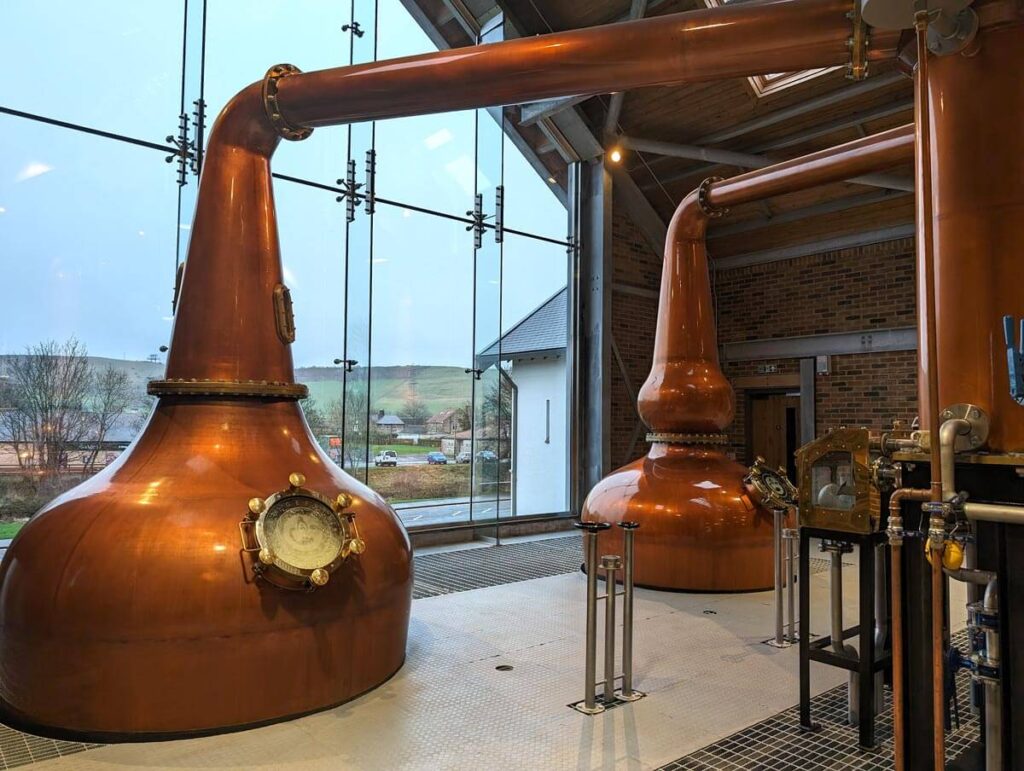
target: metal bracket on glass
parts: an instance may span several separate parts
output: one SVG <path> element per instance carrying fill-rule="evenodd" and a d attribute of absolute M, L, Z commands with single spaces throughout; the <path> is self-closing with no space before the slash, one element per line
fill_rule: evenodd
<path fill-rule="evenodd" d="M 179 117 L 178 136 L 168 135 L 165 141 L 172 145 L 176 150 L 164 159 L 168 163 L 177 160 L 178 168 L 178 183 L 179 187 L 187 185 L 187 174 L 190 162 L 194 157 L 194 146 L 189 137 L 189 118 L 185 113 L 181 113 Z"/>
<path fill-rule="evenodd" d="M 1015 340 L 1015 318 L 1011 315 L 1003 316 L 1004 336 L 1007 353 L 1010 395 L 1020 405 L 1024 405 L 1024 317 L 1020 321 L 1020 330 L 1019 341 Z"/>
<path fill-rule="evenodd" d="M 366 178 L 364 198 L 366 214 L 371 215 L 375 212 L 375 186 L 376 164 L 376 157 L 375 150 L 369 149 L 366 153 Z"/>
<path fill-rule="evenodd" d="M 483 195 L 479 193 L 475 195 L 474 209 L 466 212 L 466 215 L 472 219 L 472 223 L 466 227 L 466 231 L 473 231 L 474 235 L 474 249 L 479 250 L 482 246 L 482 239 L 485 228 L 485 221 L 491 216 L 483 214 Z"/>
<path fill-rule="evenodd" d="M 190 159 L 190 168 L 193 174 L 198 177 L 201 173 L 206 122 L 205 115 L 205 101 L 202 99 L 198 99 L 193 102 L 194 109 L 192 115 L 192 122 L 195 138 L 192 144 L 192 153 Z"/>
<path fill-rule="evenodd" d="M 566 236 L 566 252 L 570 257 L 575 255 L 577 248 L 577 244 L 576 237 L 571 234 Z"/>
<path fill-rule="evenodd" d="M 474 379 L 475 380 L 481 380 L 483 371 L 482 369 L 467 368 L 463 371 L 467 374 L 472 374 Z"/>
<path fill-rule="evenodd" d="M 349 159 L 347 166 L 347 174 L 345 179 L 338 179 L 337 183 L 343 190 L 342 194 L 336 197 L 336 202 L 346 201 L 346 220 L 350 223 L 355 220 L 356 206 L 363 200 L 364 196 L 358 190 L 364 186 L 356 181 L 356 164 L 354 159 Z"/>
<path fill-rule="evenodd" d="M 347 374 L 353 372 L 354 367 L 358 364 L 358 361 L 353 359 L 334 359 L 334 365 L 344 365 L 344 370 Z"/>
<path fill-rule="evenodd" d="M 504 232 L 504 187 L 500 185 L 495 188 L 495 242 L 499 244 L 503 242 Z"/>
<path fill-rule="evenodd" d="M 354 21 L 350 24 L 344 24 L 341 28 L 343 32 L 350 32 L 357 37 L 362 38 L 365 33 L 358 21 Z"/>

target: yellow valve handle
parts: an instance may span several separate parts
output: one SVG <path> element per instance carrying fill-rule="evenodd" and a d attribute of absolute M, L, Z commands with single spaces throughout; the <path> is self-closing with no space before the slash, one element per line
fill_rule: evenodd
<path fill-rule="evenodd" d="M 945 540 L 944 545 L 943 558 L 942 556 L 943 567 L 949 570 L 958 570 L 962 565 L 964 558 L 964 550 L 962 546 L 959 542 L 951 540 Z M 932 552 L 927 541 L 925 541 L 924 546 L 925 556 L 929 564 L 932 564 Z"/>

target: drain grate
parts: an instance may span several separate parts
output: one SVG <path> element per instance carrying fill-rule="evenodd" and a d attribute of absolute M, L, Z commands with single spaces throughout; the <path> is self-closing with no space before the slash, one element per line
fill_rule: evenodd
<path fill-rule="evenodd" d="M 96 744 L 85 744 L 76 742 L 58 741 L 22 733 L 6 726 L 0 725 L 0 763 L 5 770 L 77 753 L 100 746 Z"/>
<path fill-rule="evenodd" d="M 580 537 L 576 534 L 569 536 L 423 555 L 414 557 L 415 571 L 414 599 L 418 599 L 569 573 L 579 570 L 582 561 Z"/>
<path fill-rule="evenodd" d="M 813 733 L 800 731 L 798 705 L 662 767 L 659 771 L 758 771 L 765 769 L 784 771 L 889 771 L 893 768 L 892 749 L 892 713 L 890 692 L 886 689 L 884 709 L 876 719 L 876 749 L 868 751 L 858 748 L 857 729 L 846 725 L 847 703 L 847 685 L 843 684 L 812 699 L 812 719 L 821 724 L 821 730 Z M 969 709 L 970 674 L 962 670 L 957 676 L 957 690 L 960 707 L 961 726 L 946 735 L 947 760 L 952 761 L 962 755 L 979 737 L 979 722 Z M 953 637 L 953 643 L 962 649 L 967 647 L 966 632 L 961 632 Z"/>

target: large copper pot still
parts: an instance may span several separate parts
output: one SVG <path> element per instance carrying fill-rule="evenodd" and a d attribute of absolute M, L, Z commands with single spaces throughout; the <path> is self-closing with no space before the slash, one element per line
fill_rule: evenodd
<path fill-rule="evenodd" d="M 410 607 L 411 565 L 408 538 L 390 506 L 327 459 L 311 436 L 296 401 L 305 390 L 295 383 L 269 161 L 280 139 L 301 140 L 316 126 L 657 85 L 838 65 L 894 57 L 896 35 L 876 34 L 870 48 L 847 42 L 865 39 L 850 0 L 771 0 L 306 74 L 282 65 L 234 97 L 219 117 L 210 136 L 165 377 L 153 386 L 159 401 L 142 434 L 115 464 L 45 507 L 18 535 L 0 566 L 0 710 L 4 721 L 50 735 L 107 740 L 128 740 L 212 732 L 277 720 L 347 701 L 388 679 L 403 663 Z M 306 487 L 330 498 L 347 495 L 366 544 L 365 552 L 343 561 L 326 585 L 311 592 L 289 591 L 252 579 L 251 556 L 240 550 L 239 527 L 249 500 L 279 490 L 292 472 L 304 475 Z M 708 370 L 718 393 L 699 430 L 718 430 L 730 412 L 724 381 Z M 664 447 L 665 456 L 694 455 L 701 464 L 722 467 L 727 462 L 701 449 Z M 734 478 L 732 466 L 708 478 Z"/>
<path fill-rule="evenodd" d="M 906 126 L 725 180 L 708 180 L 683 200 L 668 226 L 652 369 L 638 396 L 638 412 L 650 430 L 651 448 L 647 455 L 610 474 L 592 490 L 584 505 L 583 519 L 613 523 L 633 520 L 641 524 L 635 543 L 637 583 L 651 587 L 706 591 L 742 591 L 769 588 L 773 581 L 773 516 L 753 503 L 742 481 L 747 469 L 726 457 L 719 447 L 734 416 L 734 393 L 719 364 L 705 237 L 707 221 L 735 205 L 859 176 L 913 160 L 914 126 Z M 599 534 L 599 547 L 617 553 L 622 532 L 616 526 Z"/>

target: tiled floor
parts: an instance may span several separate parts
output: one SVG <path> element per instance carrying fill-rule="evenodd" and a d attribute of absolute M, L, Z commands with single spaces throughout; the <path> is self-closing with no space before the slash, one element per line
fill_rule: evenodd
<path fill-rule="evenodd" d="M 298 720 L 236 734 L 176 742 L 107 746 L 37 764 L 36 769 L 115 771 L 133 768 L 157 769 L 314 771 L 320 769 L 655 769 L 790 708 L 797 699 L 797 648 L 774 649 L 761 643 L 772 632 L 771 594 L 701 595 L 637 591 L 635 684 L 649 696 L 596 717 L 583 716 L 565 706 L 581 697 L 584 644 L 584 576 L 575 572 L 425 598 L 414 602 L 407 664 L 389 683 L 347 705 Z M 844 673 L 815 664 L 811 683 L 815 693 L 831 690 L 844 681 Z M 811 589 L 816 618 L 824 618 L 828 589 L 828 573 L 814 575 Z M 847 615 L 855 613 L 854 570 L 847 570 Z"/>

